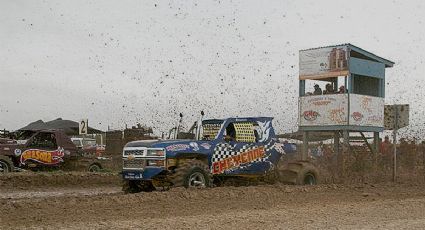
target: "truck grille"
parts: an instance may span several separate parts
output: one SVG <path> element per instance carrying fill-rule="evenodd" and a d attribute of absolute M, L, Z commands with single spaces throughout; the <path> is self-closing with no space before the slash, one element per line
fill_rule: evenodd
<path fill-rule="evenodd" d="M 137 169 L 141 169 L 145 168 L 146 164 L 146 160 L 144 159 L 134 159 L 130 160 L 127 159 L 123 160 L 123 168 L 130 168 Z"/>
<path fill-rule="evenodd" d="M 144 150 L 136 149 L 138 150 L 125 150 L 124 153 L 125 156 L 133 155 L 138 156 L 143 156 L 144 154 Z"/>

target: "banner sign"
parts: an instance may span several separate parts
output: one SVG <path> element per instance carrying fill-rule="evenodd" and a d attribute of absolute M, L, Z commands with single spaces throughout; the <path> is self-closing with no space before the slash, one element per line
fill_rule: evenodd
<path fill-rule="evenodd" d="M 350 94 L 350 109 L 349 124 L 352 125 L 363 126 L 384 127 L 384 98 L 362 95 L 354 94 Z"/>
<path fill-rule="evenodd" d="M 333 94 L 329 95 L 317 95 L 300 97 L 300 113 L 299 122 L 300 126 L 321 126 L 350 125 L 359 126 L 380 127 L 384 127 L 384 98 L 356 94 L 352 94 L 348 97 L 348 94 Z M 350 103 L 347 102 L 350 97 Z"/>
<path fill-rule="evenodd" d="M 300 97 L 300 115 L 299 120 L 300 126 L 318 126 L 341 125 L 348 125 L 348 94 L 331 94 L 329 95 L 324 95 L 310 96 Z"/>
<path fill-rule="evenodd" d="M 300 78 L 301 80 L 308 79 L 316 79 L 334 77 L 340 76 L 344 76 L 348 75 L 348 61 L 349 55 L 348 46 L 334 46 L 332 47 L 327 47 L 315 49 L 305 50 L 300 51 L 299 56 L 300 69 L 299 72 Z"/>
<path fill-rule="evenodd" d="M 385 129 L 388 130 L 392 130 L 395 128 L 397 129 L 405 127 L 409 125 L 409 104 L 399 104 L 395 105 L 385 105 L 384 114 L 384 121 Z"/>

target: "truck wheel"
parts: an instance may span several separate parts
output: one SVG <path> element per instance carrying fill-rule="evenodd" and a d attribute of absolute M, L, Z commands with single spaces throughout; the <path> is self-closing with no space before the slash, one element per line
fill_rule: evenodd
<path fill-rule="evenodd" d="M 151 181 L 147 181 L 129 180 L 124 180 L 123 183 L 122 191 L 124 191 L 124 193 L 132 193 L 147 192 L 151 192 L 155 190 L 155 188 L 152 183 Z"/>
<path fill-rule="evenodd" d="M 91 164 L 88 169 L 89 172 L 99 172 L 101 170 L 101 166 L 98 164 Z"/>
<path fill-rule="evenodd" d="M 280 182 L 288 184 L 303 185 L 313 185 L 318 184 L 318 172 L 315 166 L 308 162 L 295 162 L 293 163 L 289 163 L 288 165 L 284 166 L 280 166 L 278 170 L 279 180 Z"/>
<path fill-rule="evenodd" d="M 4 157 L 0 158 L 0 173 L 8 173 L 13 171 L 13 164 L 11 160 L 5 157 L 3 158 Z"/>
<path fill-rule="evenodd" d="M 212 181 L 212 177 L 206 164 L 199 160 L 187 160 L 181 165 L 175 169 L 175 173 L 171 177 L 171 181 L 174 186 L 182 186 L 186 188 L 200 188 L 211 187 Z"/>

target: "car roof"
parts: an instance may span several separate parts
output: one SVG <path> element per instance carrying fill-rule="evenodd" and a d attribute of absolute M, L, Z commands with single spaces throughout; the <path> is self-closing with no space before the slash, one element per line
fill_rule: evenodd
<path fill-rule="evenodd" d="M 231 118 L 221 119 L 207 119 L 202 121 L 202 124 L 220 124 L 227 120 L 234 121 L 239 121 L 254 122 L 264 120 L 271 120 L 274 118 L 272 117 L 229 117 Z"/>

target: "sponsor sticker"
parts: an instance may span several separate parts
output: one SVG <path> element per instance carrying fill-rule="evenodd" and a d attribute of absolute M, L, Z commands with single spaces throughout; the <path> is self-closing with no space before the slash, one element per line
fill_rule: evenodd
<path fill-rule="evenodd" d="M 363 119 L 363 115 L 359 112 L 353 112 L 352 114 L 352 118 L 356 121 L 361 121 Z"/>
<path fill-rule="evenodd" d="M 196 142 L 192 142 L 189 144 L 193 149 L 194 151 L 198 151 L 199 149 L 199 147 L 197 143 Z"/>
<path fill-rule="evenodd" d="M 203 144 L 199 145 L 205 149 L 210 149 L 211 147 L 211 145 L 207 143 L 201 143 Z"/>
<path fill-rule="evenodd" d="M 307 112 L 306 110 L 303 114 L 304 119 L 308 121 L 312 121 L 316 120 L 319 115 L 320 117 L 320 115 L 317 111 L 309 110 Z"/>
<path fill-rule="evenodd" d="M 179 151 L 186 150 L 190 148 L 190 146 L 186 144 L 175 144 L 173 145 L 167 146 L 166 149 L 168 151 Z"/>
<path fill-rule="evenodd" d="M 54 165 L 63 162 L 64 153 L 64 149 L 62 148 L 58 148 L 57 150 L 51 151 L 36 149 L 30 149 L 26 150 L 21 154 L 20 161 L 22 164 L 26 164 L 26 162 L 31 161 L 37 162 L 43 164 L 50 165 Z"/>
<path fill-rule="evenodd" d="M 20 149 L 15 149 L 14 152 L 15 156 L 20 156 L 22 152 Z"/>
<path fill-rule="evenodd" d="M 286 154 L 284 150 L 284 144 L 277 142 L 273 144 L 273 148 L 278 152 L 282 154 Z"/>

